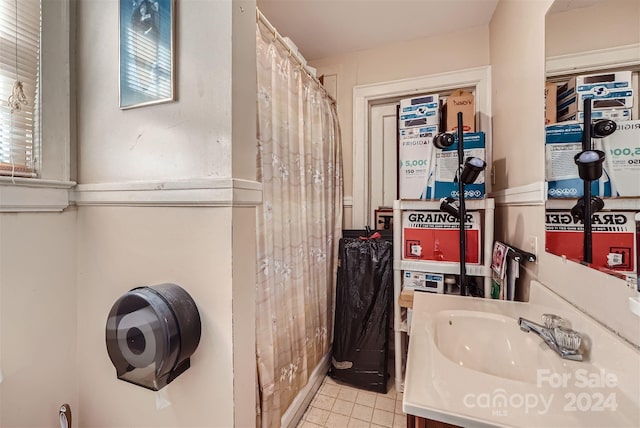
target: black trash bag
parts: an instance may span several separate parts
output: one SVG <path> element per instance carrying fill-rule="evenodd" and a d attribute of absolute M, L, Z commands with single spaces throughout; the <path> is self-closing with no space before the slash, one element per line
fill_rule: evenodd
<path fill-rule="evenodd" d="M 369 239 L 353 238 L 342 238 L 339 243 L 339 263 L 337 275 L 336 303 L 332 360 L 329 374 L 335 379 L 359 388 L 381 393 L 387 393 L 389 333 L 391 318 L 391 303 L 393 292 L 393 254 L 391 241 L 373 237 Z"/>

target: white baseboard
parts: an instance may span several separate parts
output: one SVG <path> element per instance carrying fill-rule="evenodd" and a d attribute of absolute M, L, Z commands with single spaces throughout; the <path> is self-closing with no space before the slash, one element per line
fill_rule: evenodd
<path fill-rule="evenodd" d="M 289 407 L 281 418 L 281 427 L 286 428 L 292 428 L 296 427 L 313 398 L 320 387 L 327 373 L 329 366 L 331 354 L 331 348 L 323 357 L 318 365 L 314 368 L 307 384 L 297 395 Z"/>

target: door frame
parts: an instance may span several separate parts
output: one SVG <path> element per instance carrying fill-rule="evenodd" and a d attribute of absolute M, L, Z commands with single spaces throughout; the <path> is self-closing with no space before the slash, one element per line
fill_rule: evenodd
<path fill-rule="evenodd" d="M 353 187 L 352 228 L 362 228 L 369 223 L 370 212 L 368 199 L 369 191 L 369 107 L 370 103 L 392 97 L 409 97 L 429 92 L 453 90 L 462 87 L 475 86 L 476 122 L 480 129 L 486 133 L 486 159 L 491 160 L 491 66 L 484 66 L 475 68 L 405 79 L 358 86 L 353 87 Z M 490 180 L 486 180 L 487 194 L 490 190 Z"/>

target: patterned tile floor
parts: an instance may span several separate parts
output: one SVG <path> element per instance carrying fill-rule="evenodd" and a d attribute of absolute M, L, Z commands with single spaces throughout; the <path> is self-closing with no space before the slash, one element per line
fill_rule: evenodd
<path fill-rule="evenodd" d="M 397 393 L 393 385 L 386 394 L 375 393 L 359 389 L 338 382 L 327 376 L 305 413 L 297 428 L 317 428 L 321 427 L 334 428 L 406 428 L 406 415 L 402 411 L 402 393 Z"/>

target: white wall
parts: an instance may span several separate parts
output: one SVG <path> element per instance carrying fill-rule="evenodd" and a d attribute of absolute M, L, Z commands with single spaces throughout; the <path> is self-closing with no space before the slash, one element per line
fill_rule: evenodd
<path fill-rule="evenodd" d="M 546 56 L 550 57 L 635 44 L 640 43 L 640 3 L 636 0 L 602 0 L 590 7 L 574 9 L 568 11 L 548 14 L 546 18 Z"/>
<path fill-rule="evenodd" d="M 64 213 L 0 213 L 0 366 L 4 379 L 0 385 L 0 426 L 7 428 L 56 426 L 59 407 L 68 402 L 74 410 L 78 408 L 76 355 L 77 301 L 75 282 L 75 233 L 76 211 L 71 209 Z"/>
<path fill-rule="evenodd" d="M 489 61 L 488 27 L 478 27 L 448 34 L 401 43 L 388 44 L 375 49 L 357 52 L 311 61 L 310 64 L 318 69 L 318 75 L 336 76 L 337 84 L 337 109 L 341 129 L 344 171 L 344 188 L 346 197 L 353 196 L 353 122 L 353 90 L 354 86 L 421 76 L 488 65 Z M 351 212 L 348 208 L 343 215 L 345 228 L 351 228 Z"/>
<path fill-rule="evenodd" d="M 255 420 L 255 269 L 255 207 L 260 199 L 260 187 L 256 182 L 255 78 L 255 1 L 176 1 L 176 102 L 123 111 L 118 108 L 118 2 L 80 0 L 78 7 L 78 94 L 79 182 L 76 197 L 78 205 L 78 309 L 79 427 L 252 426 Z M 190 369 L 167 387 L 172 406 L 157 411 L 154 392 L 117 380 L 104 345 L 104 331 L 108 310 L 119 296 L 135 286 L 156 284 L 171 281 L 185 288 L 194 297 L 202 319 L 203 335 Z"/>

